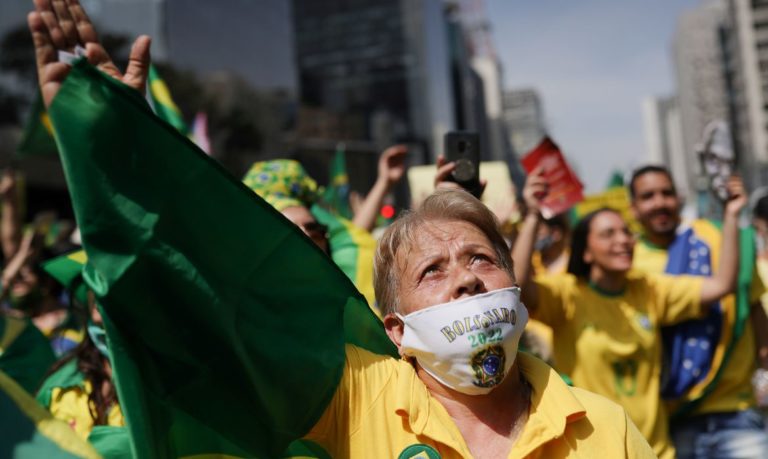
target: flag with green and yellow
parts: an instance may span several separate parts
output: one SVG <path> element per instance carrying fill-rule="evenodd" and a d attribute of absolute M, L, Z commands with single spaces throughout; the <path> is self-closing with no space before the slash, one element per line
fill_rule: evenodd
<path fill-rule="evenodd" d="M 52 156 L 57 154 L 57 149 L 50 118 L 43 104 L 39 91 L 35 97 L 29 116 L 26 122 L 21 141 L 16 152 L 21 156 Z M 155 114 L 184 134 L 188 134 L 188 128 L 178 107 L 172 98 L 166 83 L 161 77 L 154 65 L 150 65 L 149 72 L 147 97 Z"/>
<path fill-rule="evenodd" d="M 0 437 L 0 457 L 19 459 L 71 459 L 78 458 L 97 459 L 101 457 L 94 448 L 83 440 L 65 423 L 56 419 L 35 401 L 36 400 L 15 381 L 0 369 L 0 418 L 2 422 L 2 433 Z"/>
<path fill-rule="evenodd" d="M 352 220 L 352 213 L 349 202 L 350 189 L 349 178 L 347 172 L 345 147 L 343 143 L 339 143 L 337 147 L 330 165 L 329 172 L 329 183 L 324 193 L 323 199 L 324 203 L 331 211 L 348 220 Z"/>
<path fill-rule="evenodd" d="M 352 343 L 378 353 L 397 355 L 382 326 L 351 282 L 301 231 L 177 131 L 155 117 L 139 93 L 104 75 L 81 60 L 75 64 L 49 109 L 88 262 L 83 276 L 102 307 L 120 403 L 130 430 L 134 457 L 158 458 L 224 454 L 242 457 L 281 457 L 288 446 L 311 451 L 312 445 L 294 443 L 314 425 L 335 392 L 344 365 L 344 343 Z"/>
<path fill-rule="evenodd" d="M 50 119 L 43 104 L 41 95 L 38 90 L 35 96 L 31 109 L 24 128 L 21 141 L 17 149 L 18 156 L 55 156 L 57 153 L 56 144 L 53 135 L 53 130 Z"/>

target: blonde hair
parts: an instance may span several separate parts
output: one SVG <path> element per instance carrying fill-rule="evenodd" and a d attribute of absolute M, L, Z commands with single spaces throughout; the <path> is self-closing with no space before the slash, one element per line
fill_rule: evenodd
<path fill-rule="evenodd" d="M 501 268 L 514 280 L 513 264 L 508 246 L 500 232 L 498 222 L 495 216 L 483 203 L 467 192 L 459 190 L 438 190 L 426 199 L 418 209 L 403 214 L 387 229 L 379 240 L 374 261 L 374 287 L 378 305 L 383 315 L 396 312 L 399 305 L 399 267 L 397 261 L 397 255 L 400 250 L 407 250 L 413 246 L 419 230 L 426 223 L 440 220 L 445 221 L 462 221 L 474 225 L 487 237 L 496 253 Z"/>

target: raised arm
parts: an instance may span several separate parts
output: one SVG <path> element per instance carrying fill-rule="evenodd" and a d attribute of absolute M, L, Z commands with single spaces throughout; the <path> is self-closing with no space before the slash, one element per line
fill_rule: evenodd
<path fill-rule="evenodd" d="M 378 173 L 377 180 L 372 188 L 369 192 L 356 212 L 353 221 L 355 225 L 368 231 L 372 231 L 375 225 L 377 214 L 386 195 L 398 181 L 402 179 L 406 168 L 405 161 L 408 150 L 406 145 L 396 145 L 388 148 L 381 155 L 378 162 Z"/>
<path fill-rule="evenodd" d="M 728 189 L 730 197 L 725 206 L 722 230 L 721 255 L 717 272 L 712 276 L 705 279 L 702 284 L 701 303 L 710 303 L 718 300 L 735 289 L 739 264 L 739 231 L 738 222 L 739 214 L 746 203 L 747 199 L 743 183 L 740 177 L 732 176 L 728 182 Z"/>
<path fill-rule="evenodd" d="M 537 298 L 536 286 L 532 279 L 531 259 L 533 254 L 538 228 L 541 221 L 541 203 L 549 190 L 543 175 L 543 169 L 534 170 L 527 178 L 523 190 L 523 196 L 526 208 L 526 213 L 518 234 L 511 251 L 516 279 L 521 287 L 522 300 L 529 309 L 535 309 Z"/>
<path fill-rule="evenodd" d="M 58 60 L 58 51 L 73 53 L 77 45 L 85 48 L 85 55 L 89 63 L 110 76 L 143 93 L 145 89 L 150 59 L 149 52 L 150 38 L 143 34 L 133 43 L 125 73 L 120 72 L 100 42 L 90 20 L 78 0 L 35 0 L 35 11 L 28 13 L 28 24 L 34 43 L 39 83 L 45 106 L 49 107 L 70 69 L 69 65 Z"/>
<path fill-rule="evenodd" d="M 21 224 L 18 205 L 18 196 L 16 190 L 16 171 L 9 168 L 4 171 L 0 184 L 0 199 L 2 199 L 2 214 L 0 217 L 0 241 L 4 258 L 7 261 L 11 260 L 19 248 L 21 237 Z"/>

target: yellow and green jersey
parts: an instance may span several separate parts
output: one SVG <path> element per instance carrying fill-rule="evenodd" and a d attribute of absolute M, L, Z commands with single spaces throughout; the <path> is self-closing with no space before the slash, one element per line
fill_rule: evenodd
<path fill-rule="evenodd" d="M 574 386 L 603 395 L 623 406 L 660 458 L 674 457 L 674 450 L 668 436 L 668 422 L 666 410 L 659 396 L 661 369 L 660 326 L 700 316 L 704 312 L 700 300 L 702 279 L 688 276 L 674 277 L 629 273 L 627 287 L 622 293 L 613 295 L 602 292 L 570 274 L 539 277 L 535 279 L 538 289 L 538 306 L 533 316 L 554 329 L 554 368 L 572 379 Z"/>

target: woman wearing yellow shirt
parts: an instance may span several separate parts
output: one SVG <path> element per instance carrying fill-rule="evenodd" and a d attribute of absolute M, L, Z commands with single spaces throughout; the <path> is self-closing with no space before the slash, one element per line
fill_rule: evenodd
<path fill-rule="evenodd" d="M 44 382 L 36 397 L 39 403 L 49 410 L 54 417 L 67 423 L 80 437 L 89 441 L 102 456 L 113 458 L 130 457 L 129 437 L 118 401 L 115 387 L 112 381 L 112 370 L 101 316 L 96 306 L 91 292 L 89 293 L 90 315 L 86 337 L 71 354 L 58 362 L 52 369 L 51 374 Z"/>
<path fill-rule="evenodd" d="M 661 373 L 661 351 L 660 326 L 680 322 L 706 313 L 706 304 L 717 300 L 732 290 L 735 284 L 738 262 L 738 234 L 737 217 L 746 200 L 741 180 L 733 179 L 729 184 L 733 198 L 726 208 L 723 229 L 723 255 L 717 275 L 708 278 L 683 276 L 667 277 L 630 273 L 635 240 L 618 212 L 608 209 L 601 209 L 585 217 L 574 229 L 567 274 L 530 279 L 531 250 L 540 218 L 538 211 L 542 197 L 546 194 L 546 185 L 541 175 L 532 175 L 523 191 L 530 210 L 513 251 L 517 276 L 523 284 L 522 298 L 534 317 L 551 326 L 554 332 L 554 362 L 557 370 L 571 377 L 574 385 L 603 395 L 623 405 L 632 419 L 651 444 L 659 458 L 674 458 L 674 449 L 669 439 L 667 416 L 659 396 Z"/>

